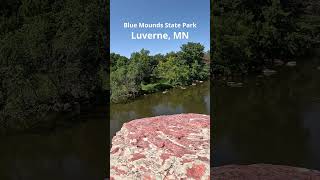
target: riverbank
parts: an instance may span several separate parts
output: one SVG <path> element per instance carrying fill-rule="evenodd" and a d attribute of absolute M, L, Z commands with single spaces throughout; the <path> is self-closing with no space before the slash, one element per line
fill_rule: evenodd
<path fill-rule="evenodd" d="M 250 78 L 256 78 L 260 79 L 267 78 L 271 78 L 280 74 L 284 72 L 285 73 L 289 73 L 290 71 L 294 71 L 298 69 L 304 68 L 307 71 L 320 71 L 320 62 L 316 59 L 320 57 L 320 49 L 315 49 L 311 51 L 304 57 L 299 57 L 295 59 L 289 60 L 274 59 L 273 61 L 268 61 L 264 67 L 258 68 L 252 72 L 247 74 L 243 73 L 239 73 L 231 75 L 212 74 L 213 76 L 213 80 L 226 85 L 230 87 L 243 87 L 245 82 L 244 83 L 245 79 Z M 304 67 L 309 66 L 306 68 Z M 309 60 L 304 60 L 307 59 Z"/>
<path fill-rule="evenodd" d="M 165 94 L 171 89 L 177 88 L 185 90 L 186 89 L 192 87 L 190 86 L 195 86 L 203 83 L 207 81 L 208 80 L 195 80 L 197 81 L 193 81 L 191 84 L 183 86 L 173 86 L 171 85 L 167 82 L 161 82 L 152 84 L 142 85 L 142 94 L 145 95 L 154 93 L 161 92 L 164 94 Z"/>
<path fill-rule="evenodd" d="M 72 105 L 67 103 L 65 106 L 69 107 L 62 112 L 49 111 L 41 117 L 43 118 L 30 117 L 22 122 L 11 122 L 11 126 L 0 126 L 0 136 L 10 136 L 14 135 L 33 134 L 47 134 L 55 131 L 61 129 L 70 128 L 79 124 L 83 122 L 84 118 L 82 117 L 87 115 L 85 114 L 91 114 L 95 112 L 99 109 L 99 112 L 102 116 L 107 117 L 107 110 L 105 106 L 108 104 L 102 105 L 101 103 L 93 104 L 87 104 L 89 103 L 81 104 L 77 103 Z"/>
<path fill-rule="evenodd" d="M 133 97 L 127 99 L 123 101 L 117 102 L 111 102 L 111 104 L 124 104 L 129 103 L 138 99 L 144 96 L 151 95 L 155 93 L 159 93 L 166 94 L 170 91 L 176 89 L 186 90 L 186 89 L 203 84 L 207 83 L 210 81 L 207 79 L 203 79 L 205 80 L 196 80 L 189 84 L 184 86 L 173 86 L 169 83 L 166 81 L 160 81 L 156 83 L 145 84 L 141 84 L 141 92 L 137 95 Z"/>

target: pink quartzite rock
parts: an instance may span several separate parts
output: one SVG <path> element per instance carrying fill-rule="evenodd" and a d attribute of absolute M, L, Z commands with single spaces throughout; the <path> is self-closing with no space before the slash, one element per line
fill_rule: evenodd
<path fill-rule="evenodd" d="M 318 171 L 301 168 L 292 167 L 288 166 L 273 165 L 267 164 L 256 164 L 252 165 L 230 165 L 212 168 L 211 167 L 211 172 L 212 172 L 211 176 L 215 180 L 320 180 L 320 172 Z"/>
<path fill-rule="evenodd" d="M 194 114 L 181 114 L 177 115 L 161 116 L 134 120 L 124 124 L 120 131 L 114 136 L 112 141 L 111 156 L 111 179 L 120 180 L 132 179 L 151 180 L 172 180 L 181 179 L 206 180 L 210 179 L 210 163 L 209 159 L 210 155 L 210 118 L 208 115 Z"/>

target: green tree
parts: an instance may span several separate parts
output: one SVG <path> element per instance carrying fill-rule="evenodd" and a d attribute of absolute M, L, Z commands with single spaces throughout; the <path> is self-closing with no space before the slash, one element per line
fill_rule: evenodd
<path fill-rule="evenodd" d="M 150 81 L 150 76 L 152 73 L 152 67 L 150 55 L 150 51 L 143 49 L 139 52 L 135 52 L 131 54 L 131 56 L 130 71 L 136 71 L 132 73 L 139 75 L 139 78 L 141 78 L 141 81 L 148 82 Z"/>
<path fill-rule="evenodd" d="M 186 61 L 186 62 L 190 67 L 194 62 L 198 62 L 198 63 L 202 62 L 202 58 L 204 57 L 204 46 L 199 43 L 194 43 L 190 42 L 186 44 L 183 44 L 181 47 L 181 52 L 180 56 L 181 59 Z"/>
<path fill-rule="evenodd" d="M 110 57 L 111 71 L 114 71 L 121 67 L 125 66 L 129 63 L 129 59 L 125 57 L 118 54 L 112 53 L 111 52 Z"/>
<path fill-rule="evenodd" d="M 178 53 L 178 58 L 185 61 L 188 66 L 189 66 L 190 70 L 190 76 L 192 80 L 201 80 L 206 79 L 209 75 L 205 62 L 205 57 L 204 46 L 199 43 L 194 43 L 190 42 L 181 46 L 181 50 L 179 54 Z"/>
<path fill-rule="evenodd" d="M 166 61 L 161 61 L 157 67 L 158 77 L 163 79 L 169 82 L 169 83 L 174 86 L 183 85 L 188 85 L 186 84 L 190 83 L 190 72 L 189 67 L 185 62 L 173 57 L 169 57 Z"/>

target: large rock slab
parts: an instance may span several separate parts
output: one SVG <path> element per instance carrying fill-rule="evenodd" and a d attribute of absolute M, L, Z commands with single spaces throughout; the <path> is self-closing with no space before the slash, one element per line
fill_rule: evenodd
<path fill-rule="evenodd" d="M 211 168 L 212 173 L 211 175 L 214 180 L 320 180 L 320 172 L 318 171 L 301 168 L 286 166 L 277 165 L 263 164 L 255 164 L 251 165 L 229 165 L 218 167 Z"/>
<path fill-rule="evenodd" d="M 210 119 L 209 115 L 193 114 L 181 114 L 177 115 L 161 116 L 134 120 L 124 124 L 120 131 L 113 137 L 111 150 L 110 163 L 111 167 L 110 171 L 111 179 L 120 180 L 132 179 L 151 180 L 172 180 L 179 179 L 210 180 Z"/>

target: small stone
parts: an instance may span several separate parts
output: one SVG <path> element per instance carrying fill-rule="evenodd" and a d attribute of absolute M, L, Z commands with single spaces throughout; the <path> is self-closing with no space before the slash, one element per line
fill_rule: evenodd
<path fill-rule="evenodd" d="M 285 62 L 279 59 L 274 59 L 274 65 L 277 66 L 282 66 L 284 63 Z"/>
<path fill-rule="evenodd" d="M 286 66 L 291 67 L 293 67 L 297 65 L 296 62 L 297 61 L 290 61 L 286 63 Z"/>
<path fill-rule="evenodd" d="M 277 73 L 277 71 L 270 69 L 265 69 L 264 68 L 263 73 L 265 76 L 270 76 Z"/>
<path fill-rule="evenodd" d="M 67 103 L 65 105 L 64 103 L 63 110 L 66 111 L 70 111 L 72 106 L 70 105 L 72 104 Z"/>
<path fill-rule="evenodd" d="M 206 167 L 202 164 L 199 165 L 195 164 L 189 169 L 187 169 L 187 176 L 190 177 L 194 178 L 195 179 L 202 179 L 203 176 L 206 170 Z"/>
<path fill-rule="evenodd" d="M 195 86 L 196 84 L 197 83 L 192 83 L 192 86 Z"/>
<path fill-rule="evenodd" d="M 238 83 L 236 82 L 227 82 L 227 85 L 230 87 L 243 87 L 243 83 L 239 82 Z"/>

